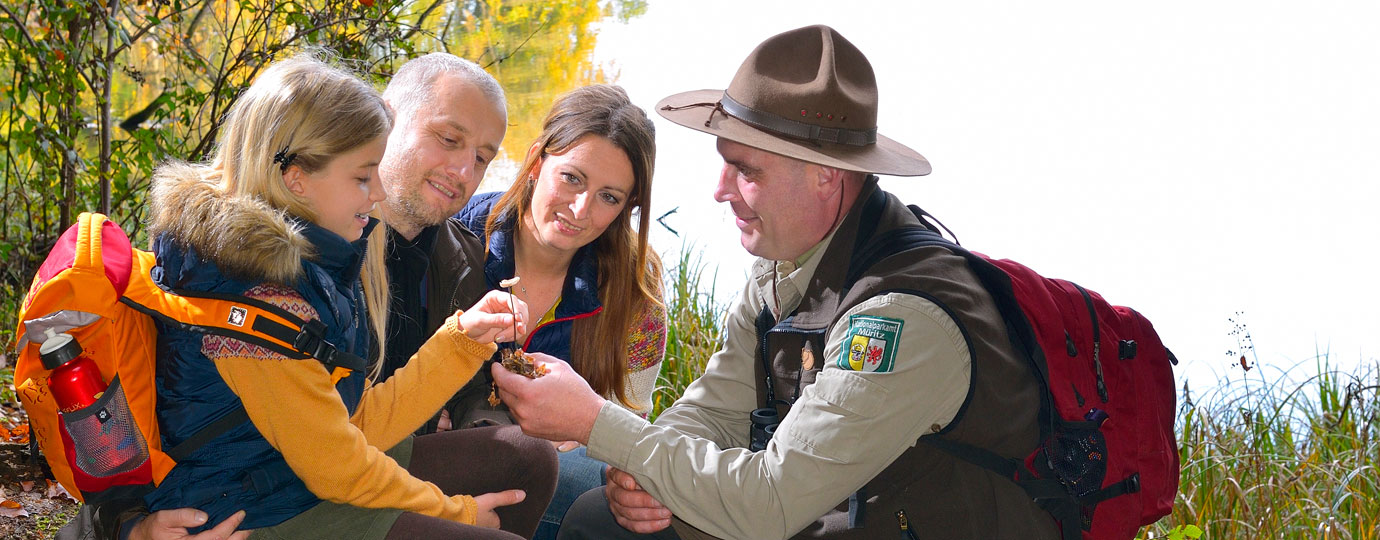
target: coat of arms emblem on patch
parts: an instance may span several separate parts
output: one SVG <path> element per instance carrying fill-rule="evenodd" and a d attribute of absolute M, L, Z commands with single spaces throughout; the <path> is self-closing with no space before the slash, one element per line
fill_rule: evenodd
<path fill-rule="evenodd" d="M 858 372 L 891 372 L 894 368 L 896 352 L 899 345 L 899 338 L 904 321 L 892 318 L 863 315 L 854 315 L 849 318 L 849 333 L 844 342 L 844 347 L 837 363 L 839 368 Z"/>

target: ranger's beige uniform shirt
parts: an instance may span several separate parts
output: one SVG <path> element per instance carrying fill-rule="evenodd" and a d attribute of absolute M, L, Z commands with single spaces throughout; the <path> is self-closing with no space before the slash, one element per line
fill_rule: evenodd
<path fill-rule="evenodd" d="M 589 437 L 588 454 L 631 474 L 643 488 L 685 522 L 718 538 L 763 540 L 790 537 L 840 503 L 933 429 L 948 425 L 962 405 L 970 382 L 970 353 L 958 326 L 939 306 L 923 298 L 896 292 L 872 297 L 851 308 L 829 329 L 821 373 L 792 407 L 764 452 L 749 452 L 749 412 L 758 408 L 754 353 L 757 343 L 754 321 L 764 305 L 771 306 L 778 319 L 796 309 L 820 264 L 849 264 L 840 260 L 823 261 L 832 232 L 797 266 L 793 261 L 756 260 L 749 283 L 727 316 L 724 346 L 710 358 L 704 375 L 689 386 L 682 397 L 652 424 L 609 401 L 601 410 Z M 855 372 L 840 358 L 851 315 L 871 315 L 903 321 L 893 368 L 890 372 Z"/>

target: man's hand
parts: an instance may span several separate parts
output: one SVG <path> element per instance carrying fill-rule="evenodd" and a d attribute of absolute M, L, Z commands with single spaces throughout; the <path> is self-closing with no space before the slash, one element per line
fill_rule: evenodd
<path fill-rule="evenodd" d="M 130 540 L 247 540 L 252 530 L 235 531 L 245 517 L 245 511 L 237 512 L 213 528 L 194 535 L 188 534 L 188 529 L 204 525 L 209 517 L 205 512 L 192 508 L 180 508 L 154 512 L 133 527 L 130 534 Z"/>
<path fill-rule="evenodd" d="M 525 491 L 516 489 L 499 492 L 482 494 L 474 497 L 478 507 L 478 514 L 476 518 L 476 524 L 483 527 L 497 528 L 501 525 L 499 516 L 495 512 L 495 508 L 520 503 L 525 499 Z"/>
<path fill-rule="evenodd" d="M 588 445 L 588 437 L 605 399 L 595 393 L 584 379 L 565 362 L 541 353 L 528 353 L 535 363 L 546 368 L 546 375 L 532 379 L 508 371 L 499 363 L 494 363 L 491 369 L 501 398 L 519 424 L 525 434 L 553 441 L 575 441 Z"/>
<path fill-rule="evenodd" d="M 648 534 L 663 530 L 670 525 L 672 512 L 640 487 L 630 474 L 609 466 L 606 473 L 607 482 L 605 488 L 610 509 L 616 520 L 621 526 L 630 531 L 643 534 Z"/>

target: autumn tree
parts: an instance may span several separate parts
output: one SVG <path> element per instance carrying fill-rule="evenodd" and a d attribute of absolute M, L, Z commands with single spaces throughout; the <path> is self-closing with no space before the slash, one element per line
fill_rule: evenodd
<path fill-rule="evenodd" d="M 449 51 L 487 66 L 511 92 L 509 144 L 527 145 L 552 96 L 580 84 L 603 80 L 588 58 L 594 44 L 593 23 L 604 17 L 632 18 L 646 9 L 643 0 L 565 0 L 553 2 L 482 0 L 88 0 L 30 0 L 25 3 L 0 2 L 0 141 L 4 147 L 0 162 L 0 300 L 0 342 L 11 344 L 17 307 L 37 266 L 57 237 L 84 210 L 106 212 L 140 243 L 144 201 L 152 170 L 164 160 L 202 160 L 212 151 L 223 115 L 238 94 L 272 61 L 311 46 L 335 52 L 340 61 L 373 79 L 380 87 L 399 64 L 430 51 Z"/>

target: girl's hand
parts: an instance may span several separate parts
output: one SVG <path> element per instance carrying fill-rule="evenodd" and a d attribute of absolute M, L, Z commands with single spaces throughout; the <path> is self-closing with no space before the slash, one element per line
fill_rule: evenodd
<path fill-rule="evenodd" d="M 472 307 L 461 314 L 456 323 L 467 336 L 479 343 L 509 342 L 526 333 L 526 322 L 528 311 L 526 303 L 514 296 L 502 291 L 491 290 Z"/>
<path fill-rule="evenodd" d="M 519 503 L 525 499 L 525 491 L 514 489 L 500 492 L 483 494 L 474 497 L 478 507 L 478 515 L 476 519 L 476 524 L 483 527 L 494 528 L 500 527 L 500 520 L 495 511 L 496 508 Z"/>

